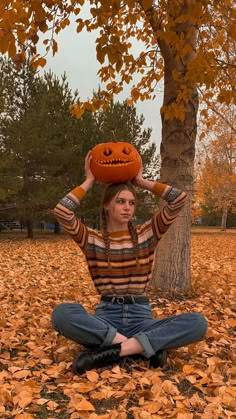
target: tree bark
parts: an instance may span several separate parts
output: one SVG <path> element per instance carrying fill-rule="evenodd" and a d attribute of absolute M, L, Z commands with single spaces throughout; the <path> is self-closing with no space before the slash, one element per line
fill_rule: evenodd
<path fill-rule="evenodd" d="M 173 103 L 178 105 L 178 94 L 181 90 L 181 86 L 185 86 L 190 93 L 185 104 L 185 119 L 182 123 L 178 118 L 167 119 L 163 113 L 162 118 L 161 166 L 161 181 L 175 187 L 188 193 L 188 202 L 184 210 L 158 245 L 156 255 L 153 274 L 151 284 L 156 288 L 161 288 L 161 290 L 171 292 L 188 292 L 191 288 L 191 270 L 190 264 L 191 242 L 191 208 L 195 147 L 197 128 L 198 94 L 196 86 L 185 78 L 188 65 L 194 57 L 195 53 L 193 48 L 191 53 L 183 59 L 179 59 L 174 48 L 161 39 L 159 45 L 165 63 L 164 84 L 164 93 L 163 106 L 169 106 Z M 185 26 L 176 25 L 176 33 L 182 31 L 187 33 L 190 24 L 186 23 Z M 192 46 L 196 44 L 196 34 L 193 30 L 190 41 Z M 172 75 L 178 73 L 178 80 Z"/>
<path fill-rule="evenodd" d="M 32 239 L 33 237 L 33 223 L 31 219 L 28 219 L 27 222 L 27 238 L 28 238 Z"/>
<path fill-rule="evenodd" d="M 54 227 L 54 234 L 59 235 L 60 233 L 60 226 L 57 220 L 55 220 Z"/>
<path fill-rule="evenodd" d="M 227 223 L 228 211 L 228 207 L 225 205 L 223 208 L 223 210 L 221 222 L 221 228 L 222 230 L 226 230 L 227 228 Z"/>
<path fill-rule="evenodd" d="M 197 94 L 192 96 L 192 103 L 189 103 L 185 121 L 182 125 L 177 121 L 167 121 L 163 120 L 161 151 L 162 166 L 161 169 L 161 181 L 168 184 L 188 192 L 189 197 L 187 205 L 173 225 L 170 228 L 166 235 L 160 242 L 157 249 L 152 280 L 152 284 L 157 288 L 161 288 L 164 291 L 181 291 L 188 292 L 191 288 L 191 269 L 190 264 L 191 242 L 191 210 L 192 190 L 196 132 L 197 98 Z"/>

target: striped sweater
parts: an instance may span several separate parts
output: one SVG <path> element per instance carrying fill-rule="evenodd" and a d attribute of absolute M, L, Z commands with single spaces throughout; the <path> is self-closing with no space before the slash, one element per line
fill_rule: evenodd
<path fill-rule="evenodd" d="M 79 186 L 66 195 L 57 205 L 54 210 L 55 216 L 64 229 L 73 239 L 81 249 L 85 255 L 90 273 L 91 277 L 98 292 L 102 295 L 144 295 L 146 291 L 151 275 L 152 271 L 155 249 L 159 241 L 181 211 L 186 201 L 186 194 L 176 189 L 161 183 L 155 182 L 152 192 L 166 201 L 166 205 L 159 213 L 154 215 L 150 220 L 136 227 L 138 236 L 138 264 L 129 231 L 121 231 L 109 234 L 110 246 L 110 259 L 111 267 L 109 267 L 105 250 L 105 245 L 101 231 L 87 227 L 75 216 L 74 211 L 77 207 L 86 192 Z"/>

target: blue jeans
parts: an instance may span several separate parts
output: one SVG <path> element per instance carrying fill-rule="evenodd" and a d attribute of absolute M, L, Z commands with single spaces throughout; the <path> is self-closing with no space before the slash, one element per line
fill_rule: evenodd
<path fill-rule="evenodd" d="M 200 340 L 205 336 L 207 328 L 207 321 L 203 315 L 196 313 L 187 313 L 162 319 L 153 319 L 151 311 L 151 307 L 148 303 L 142 304 L 137 303 L 131 304 L 115 304 L 103 301 L 98 304 L 94 315 L 87 313 L 83 306 L 77 303 L 63 303 L 56 306 L 52 314 L 52 323 L 54 328 L 63 336 L 87 347 L 96 346 L 104 347 L 112 345 L 113 340 L 117 332 L 129 338 L 134 337 L 140 342 L 144 349 L 143 355 L 148 359 L 159 350 L 181 347 Z"/>

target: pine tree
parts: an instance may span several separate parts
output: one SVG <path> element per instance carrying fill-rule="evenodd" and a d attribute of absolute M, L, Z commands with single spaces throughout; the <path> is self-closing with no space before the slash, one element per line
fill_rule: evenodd
<path fill-rule="evenodd" d="M 65 76 L 60 80 L 50 73 L 40 78 L 27 62 L 23 67 L 18 68 L 12 63 L 8 62 L 5 66 L 6 69 L 11 68 L 12 78 L 12 83 L 5 77 L 3 81 L 5 92 L 5 105 L 1 114 L 2 124 L 1 128 L 2 152 L 5 163 L 4 170 L 7 181 L 2 188 L 5 192 L 1 193 L 6 206 L 13 202 L 15 206 L 14 215 L 27 224 L 29 237 L 33 236 L 32 224 L 34 220 L 51 217 L 50 210 L 55 204 L 63 192 L 67 192 L 76 182 L 77 175 L 76 168 L 79 164 L 79 159 L 81 155 L 82 143 L 80 136 L 82 123 L 71 115 L 69 107 L 78 100 L 78 92 L 72 94 Z M 9 193 L 9 186 L 12 182 L 12 194 Z"/>

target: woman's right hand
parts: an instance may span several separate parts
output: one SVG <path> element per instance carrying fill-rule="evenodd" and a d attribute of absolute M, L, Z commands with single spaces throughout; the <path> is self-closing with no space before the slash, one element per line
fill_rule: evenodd
<path fill-rule="evenodd" d="M 143 166 L 141 156 L 140 159 L 140 167 L 139 171 L 136 176 L 133 180 L 134 184 L 137 186 L 142 188 L 143 180 L 144 180 L 143 177 Z"/>

